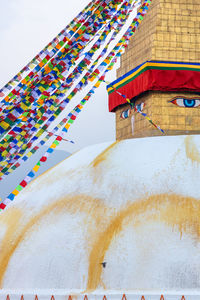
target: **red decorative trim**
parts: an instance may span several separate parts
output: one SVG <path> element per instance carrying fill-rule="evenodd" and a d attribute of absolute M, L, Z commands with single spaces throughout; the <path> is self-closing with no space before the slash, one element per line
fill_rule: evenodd
<path fill-rule="evenodd" d="M 200 72 L 193 71 L 189 70 L 163 70 L 151 69 L 146 71 L 140 75 L 132 81 L 123 86 L 116 91 L 126 95 L 130 99 L 131 99 L 147 91 L 155 91 L 172 92 L 183 91 L 193 92 L 200 93 Z M 109 112 L 114 111 L 117 106 L 127 103 L 127 101 L 117 93 L 114 90 L 109 96 Z"/>

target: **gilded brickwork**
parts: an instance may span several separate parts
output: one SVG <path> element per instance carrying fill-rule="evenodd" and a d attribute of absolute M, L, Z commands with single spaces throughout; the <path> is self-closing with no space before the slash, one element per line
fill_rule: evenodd
<path fill-rule="evenodd" d="M 121 60 L 121 66 L 117 73 L 118 77 L 120 77 L 140 64 L 148 60 L 174 61 L 193 62 L 200 62 L 200 10 L 198 1 L 194 0 L 152 0 L 149 11 L 137 30 Z M 159 92 L 148 92 L 137 100 L 146 104 L 144 112 L 169 135 L 178 134 L 191 134 L 200 133 L 200 108 L 182 108 L 168 102 L 172 98 L 181 94 L 178 93 Z M 120 118 L 121 112 L 130 106 L 127 104 L 116 109 L 116 133 L 117 139 L 121 139 L 146 136 L 159 135 L 161 133 L 139 114 L 134 113 L 134 134 L 133 131 L 131 117 L 124 120 Z M 188 93 L 181 93 L 182 96 L 195 97 L 199 97 L 199 95 Z"/>
<path fill-rule="evenodd" d="M 156 30 L 156 21 L 158 16 L 159 0 L 153 0 L 148 12 L 139 26 L 128 46 L 124 54 L 122 55 L 120 67 L 117 73 L 117 78 L 125 74 L 140 64 L 148 60 L 152 60 L 152 53 L 154 46 L 154 42 Z"/>

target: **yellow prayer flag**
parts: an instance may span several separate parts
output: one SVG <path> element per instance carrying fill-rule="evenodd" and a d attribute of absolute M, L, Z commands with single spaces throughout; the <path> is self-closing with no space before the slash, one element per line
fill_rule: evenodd
<path fill-rule="evenodd" d="M 40 166 L 36 165 L 35 165 L 33 169 L 33 171 L 37 172 L 39 170 Z"/>
<path fill-rule="evenodd" d="M 52 149 L 56 148 L 57 145 L 53 144 L 49 147 L 52 148 L 54 148 Z"/>
<path fill-rule="evenodd" d="M 46 91 L 45 90 L 41 85 L 38 89 L 42 92 Z"/>
<path fill-rule="evenodd" d="M 101 82 L 99 81 L 93 86 L 97 88 L 100 86 Z"/>
<path fill-rule="evenodd" d="M 109 59 L 105 59 L 104 61 L 107 65 L 108 63 L 109 65 L 110 61 Z"/>
<path fill-rule="evenodd" d="M 23 144 L 23 142 L 19 141 L 17 144 L 17 146 L 21 147 Z"/>
<path fill-rule="evenodd" d="M 3 157 L 7 155 L 8 153 L 8 151 L 4 150 L 2 153 L 2 155 Z"/>
<path fill-rule="evenodd" d="M 68 122 L 65 126 L 66 129 L 69 129 L 70 125 Z"/>
<path fill-rule="evenodd" d="M 23 110 L 27 110 L 28 107 L 23 103 L 20 104 L 22 105 L 20 105 Z"/>
<path fill-rule="evenodd" d="M 20 134 L 23 136 L 26 134 L 26 131 L 23 130 Z"/>
<path fill-rule="evenodd" d="M 47 64 L 44 68 L 46 73 L 52 72 L 51 71 L 51 69 Z"/>
<path fill-rule="evenodd" d="M 15 190 L 11 192 L 16 196 L 19 194 L 19 191 L 15 189 Z"/>
<path fill-rule="evenodd" d="M 37 123 L 37 125 L 36 123 L 34 127 L 38 129 L 41 125 Z"/>
<path fill-rule="evenodd" d="M 3 120 L 0 124 L 2 128 L 7 129 L 9 126 L 9 124 L 4 121 Z"/>
<path fill-rule="evenodd" d="M 44 100 L 40 98 L 36 101 L 41 105 L 45 104 L 44 103 Z"/>
<path fill-rule="evenodd" d="M 95 76 L 91 77 L 87 79 L 92 82 L 93 80 L 94 82 Z"/>

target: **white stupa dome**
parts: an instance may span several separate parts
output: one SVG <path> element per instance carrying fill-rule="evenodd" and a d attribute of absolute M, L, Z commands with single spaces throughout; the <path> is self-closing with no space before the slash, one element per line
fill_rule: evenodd
<path fill-rule="evenodd" d="M 38 290 L 53 289 L 79 293 L 104 291 L 105 295 L 108 291 L 122 292 L 140 290 L 198 290 L 200 285 L 200 137 L 196 136 L 168 136 L 126 140 L 114 143 L 107 143 L 91 146 L 74 154 L 36 179 L 22 192 L 16 198 L 0 216 L 0 285 L 2 290 Z"/>

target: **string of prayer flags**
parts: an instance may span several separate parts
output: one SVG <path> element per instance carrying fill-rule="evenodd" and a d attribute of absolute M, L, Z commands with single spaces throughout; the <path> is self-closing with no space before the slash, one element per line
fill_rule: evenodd
<path fill-rule="evenodd" d="M 56 38 L 50 46 L 41 51 L 39 56 L 30 67 L 29 63 L 20 75 L 16 75 L 17 80 L 15 80 L 2 89 L 0 96 L 3 98 L 0 103 L 0 180 L 11 173 L 32 155 L 53 136 L 57 137 L 40 160 L 17 187 L 4 201 L 0 203 L 0 209 L 4 209 L 35 176 L 41 165 L 46 162 L 49 156 L 64 138 L 70 127 L 74 123 L 85 104 L 95 92 L 102 82 L 105 82 L 105 76 L 113 67 L 127 46 L 136 29 L 146 13 L 152 0 L 146 0 L 139 10 L 135 18 L 123 36 L 118 42 L 116 38 L 120 32 L 134 8 L 138 6 L 139 0 L 93 0 L 78 17 L 73 20 L 65 29 L 60 36 Z M 64 110 L 73 97 L 95 79 L 98 79 L 85 97 L 53 130 L 48 131 L 48 127 L 55 122 L 60 113 Z M 33 144 L 45 133 L 45 137 L 40 140 L 34 147 Z M 107 55 L 111 45 L 113 48 Z M 97 53 L 97 59 L 93 59 Z M 29 152 L 26 151 L 33 146 Z"/>
<path fill-rule="evenodd" d="M 81 26 L 90 15 L 100 1 L 95 1 L 93 0 L 86 6 L 84 10 L 77 15 L 51 42 L 41 51 L 15 76 L 0 90 L 0 98 L 5 97 L 6 94 L 9 93 L 9 97 L 13 96 L 18 90 L 12 88 L 20 82 L 23 78 L 23 74 L 27 71 L 32 70 L 39 71 L 42 66 L 62 47 L 64 43 L 70 39 Z M 33 75 L 30 73 L 25 77 L 25 82 Z M 10 93 L 12 89 L 12 94 Z"/>
<path fill-rule="evenodd" d="M 0 169 L 0 180 L 2 180 L 5 176 L 10 174 L 20 166 L 22 162 L 26 161 L 31 156 L 38 150 L 40 145 L 44 145 L 49 139 L 56 132 L 67 122 L 66 126 L 64 127 L 63 131 L 67 132 L 69 128 L 76 118 L 77 112 L 79 113 L 83 107 L 83 106 L 89 99 L 94 93 L 95 88 L 99 87 L 99 83 L 103 82 L 105 76 L 101 76 L 97 83 L 89 92 L 86 96 L 75 109 L 75 113 L 73 115 L 73 111 L 67 116 L 70 117 L 69 123 L 67 118 L 65 118 L 54 128 L 52 132 L 48 133 L 45 138 L 40 141 L 38 145 L 37 145 L 26 155 L 17 161 L 17 163 L 13 166 L 12 166 L 15 161 L 16 160 L 12 160 L 6 167 L 4 165 L 4 168 Z M 64 102 L 68 103 L 68 99 L 65 99 Z M 29 148 L 31 144 L 32 143 L 29 143 Z M 36 140 L 35 138 L 34 141 Z"/>
<path fill-rule="evenodd" d="M 20 183 L 12 193 L 10 193 L 6 199 L 0 203 L 0 211 L 5 209 L 8 204 L 18 195 L 20 191 L 22 191 L 35 176 L 35 172 L 37 172 L 41 166 L 41 162 L 46 162 L 47 159 L 50 154 L 53 153 L 54 149 L 59 145 L 60 141 L 62 141 L 62 135 L 61 133 L 51 145 L 43 156 L 34 167 L 27 175 L 24 180 Z M 105 69 L 104 72 L 93 87 L 87 94 L 83 100 L 78 104 L 72 112 L 68 115 L 67 120 L 68 120 L 66 124 L 62 130 L 62 132 L 68 132 L 69 128 L 74 122 L 78 114 L 79 113 L 80 113 L 83 108 L 84 104 L 89 100 L 94 93 L 96 88 L 98 88 L 101 83 L 105 81 L 105 77 L 106 71 Z M 113 64 L 111 68 L 112 70 L 113 66 Z"/>
<path fill-rule="evenodd" d="M 164 134 L 165 134 L 164 130 L 160 128 L 161 127 L 157 125 L 147 116 L 148 115 L 142 112 L 140 112 L 142 111 L 138 109 L 137 112 L 139 113 L 144 117 L 156 128 Z"/>
<path fill-rule="evenodd" d="M 149 6 L 151 2 L 151 0 L 145 0 L 138 13 L 124 35 L 105 59 L 104 60 L 93 72 L 89 77 L 89 80 L 92 81 L 97 77 L 101 69 L 102 68 L 107 66 L 108 70 L 109 70 L 108 64 L 109 66 L 111 59 L 115 56 L 118 58 L 122 55 L 123 51 L 123 49 L 125 49 L 129 43 L 130 40 L 135 31 L 141 21 L 140 16 L 144 17 L 144 16 L 147 12 Z"/>
<path fill-rule="evenodd" d="M 37 163 L 33 168 L 27 175 L 12 192 L 8 196 L 5 200 L 0 203 L 0 211 L 6 208 L 6 207 L 10 202 L 14 200 L 14 199 L 28 184 L 35 176 L 42 164 L 42 163 L 46 162 L 49 155 L 53 153 L 55 149 L 60 143 L 63 139 L 63 133 L 68 131 L 69 127 L 72 125 L 85 104 L 89 99 L 94 92 L 95 87 L 93 87 L 83 100 L 69 113 L 66 119 L 67 120 L 68 120 L 65 126 L 62 130 L 61 134 L 59 134 L 50 146 L 46 152 Z M 38 148 L 34 150 L 37 151 L 39 147 L 36 147 Z"/>
<path fill-rule="evenodd" d="M 30 127 L 29 126 L 29 128 L 30 128 Z"/>
<path fill-rule="evenodd" d="M 0 203 L 0 211 L 5 209 L 8 204 L 13 201 L 16 196 L 22 191 L 35 176 L 42 164 L 40 164 L 46 162 L 49 155 L 53 153 L 56 147 L 59 145 L 63 138 L 63 133 L 68 131 L 70 127 L 74 122 L 77 117 L 78 114 L 82 111 L 83 107 L 86 103 L 91 97 L 94 93 L 95 89 L 99 87 L 99 81 L 101 84 L 104 80 L 105 73 L 104 75 L 103 75 L 99 78 L 97 82 L 84 98 L 68 115 L 66 119 L 68 120 L 61 133 L 53 142 L 46 152 L 37 163 L 33 168 L 15 189 L 8 196 L 5 200 Z M 37 147 L 36 152 L 38 149 Z"/>
<path fill-rule="evenodd" d="M 71 97 L 73 96 L 72 94 Z"/>
<path fill-rule="evenodd" d="M 0 127 L 0 131 L 3 131 L 0 133 L 4 133 L 3 132 L 8 130 L 6 129 L 9 129 L 12 124 L 13 126 L 14 121 L 15 121 L 17 116 L 15 116 L 13 117 L 12 115 L 12 122 L 7 122 L 7 124 L 5 123 L 5 119 L 0 125 L 2 125 L 4 128 L 1 128 L 1 126 Z M 26 101 L 25 105 L 28 105 L 27 101 L 27 97 L 25 97 Z M 40 93 L 42 92 L 37 90 L 38 94 L 42 94 Z M 32 98 L 29 96 L 28 99 L 29 100 Z M 26 106 L 25 109 L 27 108 Z M 55 85 L 54 87 L 56 87 Z M 35 94 L 35 91 L 34 92 Z M 33 94 L 32 95 L 33 97 Z"/>

